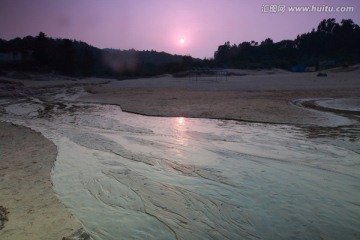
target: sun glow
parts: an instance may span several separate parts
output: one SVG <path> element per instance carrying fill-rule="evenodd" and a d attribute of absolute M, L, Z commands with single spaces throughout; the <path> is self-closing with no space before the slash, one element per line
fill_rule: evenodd
<path fill-rule="evenodd" d="M 184 44 L 185 43 L 185 39 L 184 38 L 180 38 L 179 40 L 180 44 Z"/>

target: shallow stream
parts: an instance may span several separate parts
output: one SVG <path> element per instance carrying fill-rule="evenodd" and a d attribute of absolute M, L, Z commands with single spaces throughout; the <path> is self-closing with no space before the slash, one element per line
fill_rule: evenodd
<path fill-rule="evenodd" d="M 31 127 L 53 141 L 58 146 L 58 155 L 52 174 L 54 188 L 60 199 L 80 220 L 95 240 L 140 239 L 360 239 L 360 149 L 346 148 L 346 144 L 331 144 L 335 141 L 321 141 L 310 138 L 308 133 L 301 128 L 292 126 L 201 119 L 149 117 L 121 112 L 120 107 L 108 105 L 71 103 L 49 104 L 34 100 L 24 102 L 10 103 L 5 101 L 1 103 L 5 112 L 0 119 Z M 342 143 L 350 140 L 342 138 Z"/>

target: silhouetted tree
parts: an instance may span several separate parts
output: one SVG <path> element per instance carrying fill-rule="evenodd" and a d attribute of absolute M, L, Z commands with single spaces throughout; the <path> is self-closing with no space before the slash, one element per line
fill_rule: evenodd
<path fill-rule="evenodd" d="M 41 32 L 37 35 L 35 39 L 35 43 L 33 55 L 34 59 L 38 61 L 41 64 L 45 64 L 49 61 L 47 61 L 49 58 L 48 53 L 49 49 L 48 40 L 45 34 L 46 33 Z"/>

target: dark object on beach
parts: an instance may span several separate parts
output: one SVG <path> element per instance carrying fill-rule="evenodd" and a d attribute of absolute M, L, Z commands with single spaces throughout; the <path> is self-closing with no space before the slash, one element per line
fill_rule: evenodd
<path fill-rule="evenodd" d="M 63 237 L 62 240 L 92 240 L 91 235 L 86 232 L 85 231 L 82 227 L 81 229 L 80 229 L 72 235 L 68 237 Z"/>
<path fill-rule="evenodd" d="M 316 75 L 319 77 L 327 77 L 327 73 L 324 73 L 320 72 Z"/>
<path fill-rule="evenodd" d="M 7 214 L 9 213 L 5 207 L 1 206 L 0 207 L 0 230 L 4 228 L 4 225 L 5 221 L 9 221 L 8 220 Z"/>

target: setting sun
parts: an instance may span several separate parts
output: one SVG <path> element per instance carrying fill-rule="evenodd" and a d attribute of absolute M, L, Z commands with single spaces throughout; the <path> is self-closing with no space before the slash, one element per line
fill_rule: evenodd
<path fill-rule="evenodd" d="M 184 44 L 185 43 L 185 39 L 184 38 L 180 38 L 179 42 L 181 43 L 179 44 Z"/>

